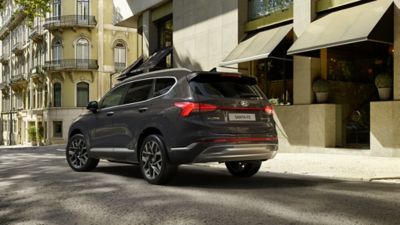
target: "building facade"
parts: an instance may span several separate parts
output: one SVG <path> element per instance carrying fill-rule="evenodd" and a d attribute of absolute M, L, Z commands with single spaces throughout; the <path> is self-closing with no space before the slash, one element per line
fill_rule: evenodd
<path fill-rule="evenodd" d="M 137 58 L 137 40 L 136 29 L 119 27 L 114 27 L 113 7 L 112 2 L 107 0 L 51 0 L 51 12 L 44 18 L 35 18 L 32 28 L 28 26 L 21 7 L 11 0 L 7 0 L 1 13 L 0 29 L 1 53 L 1 81 L 0 85 L 2 97 L 1 104 L 2 136 L 2 143 L 6 145 L 15 144 L 29 144 L 33 142 L 44 144 L 66 143 L 68 129 L 74 118 L 85 111 L 88 101 L 97 100 L 112 86 L 113 75 L 120 71 Z"/>
<path fill-rule="evenodd" d="M 173 67 L 184 67 L 195 70 L 237 71 L 256 76 L 260 87 L 275 106 L 276 115 L 280 136 L 281 149 L 288 151 L 298 151 L 302 149 L 311 149 L 326 152 L 332 149 L 359 154 L 400 157 L 399 127 L 400 97 L 400 13 L 398 1 L 386 0 L 222 0 L 215 1 L 161 0 L 142 1 L 137 0 L 119 0 L 113 2 L 119 14 L 116 25 L 138 29 L 138 48 L 142 50 L 143 57 L 147 58 L 164 46 L 166 40 L 173 49 L 170 61 Z M 385 87 L 389 89 L 389 97 L 381 101 L 379 92 L 375 82 L 381 77 L 385 77 Z M 325 103 L 318 103 L 315 91 L 321 89 L 325 94 Z"/>

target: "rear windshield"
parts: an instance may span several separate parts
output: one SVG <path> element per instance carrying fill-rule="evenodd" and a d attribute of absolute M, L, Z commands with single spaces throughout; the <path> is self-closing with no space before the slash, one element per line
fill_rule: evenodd
<path fill-rule="evenodd" d="M 190 81 L 190 86 L 196 95 L 205 97 L 210 98 L 231 98 L 254 99 L 264 99 L 263 95 L 256 85 L 256 83 L 254 79 L 247 77 L 228 76 L 212 75 L 204 75 L 206 76 L 199 75 Z"/>

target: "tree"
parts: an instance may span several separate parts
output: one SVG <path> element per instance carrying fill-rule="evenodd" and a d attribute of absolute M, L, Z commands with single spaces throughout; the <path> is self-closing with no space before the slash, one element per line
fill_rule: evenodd
<path fill-rule="evenodd" d="M 46 13 L 50 12 L 50 1 L 52 0 L 15 0 L 15 2 L 18 6 L 22 6 L 23 12 L 25 14 L 27 21 L 28 26 L 32 26 L 35 17 L 45 17 Z M 5 5 L 7 2 L 7 0 L 0 0 L 0 10 L 4 9 Z M 16 13 L 21 13 L 17 11 Z"/>

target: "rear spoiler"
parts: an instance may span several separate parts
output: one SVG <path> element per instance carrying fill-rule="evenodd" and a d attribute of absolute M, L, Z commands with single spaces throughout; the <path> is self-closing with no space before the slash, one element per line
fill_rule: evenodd
<path fill-rule="evenodd" d="M 257 78 L 253 76 L 250 76 L 237 73 L 233 73 L 215 72 L 195 72 L 190 74 L 187 77 L 188 81 L 194 81 L 198 80 L 198 81 L 211 79 L 209 80 L 211 80 L 228 79 L 240 79 L 241 81 L 251 85 L 253 85 L 257 84 Z"/>

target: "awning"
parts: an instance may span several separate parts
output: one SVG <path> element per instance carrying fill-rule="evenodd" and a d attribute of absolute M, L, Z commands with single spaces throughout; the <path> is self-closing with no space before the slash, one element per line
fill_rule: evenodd
<path fill-rule="evenodd" d="M 292 29 L 294 25 L 291 24 L 260 32 L 240 43 L 219 65 L 223 66 L 256 60 L 267 58 L 271 53 Z"/>
<path fill-rule="evenodd" d="M 140 66 L 136 69 L 130 72 L 131 73 L 140 73 L 146 71 L 144 70 L 160 69 L 159 65 L 168 55 L 172 53 L 173 49 L 172 47 L 169 47 L 162 49 L 155 52 Z"/>
<path fill-rule="evenodd" d="M 131 74 L 130 72 L 137 69 L 137 68 L 143 64 L 143 56 L 140 56 L 136 61 L 122 71 L 121 70 L 121 74 L 116 79 L 120 81 L 123 80 L 131 76 L 136 74 Z"/>
<path fill-rule="evenodd" d="M 334 47 L 354 43 L 365 41 L 372 41 L 386 43 L 390 43 L 389 37 L 386 37 L 378 32 L 374 32 L 374 29 L 391 6 L 394 0 L 377 0 L 371 2 L 345 9 L 331 13 L 318 19 L 311 23 L 307 29 L 294 43 L 288 50 L 288 54 L 290 55 L 317 50 L 324 48 Z"/>

